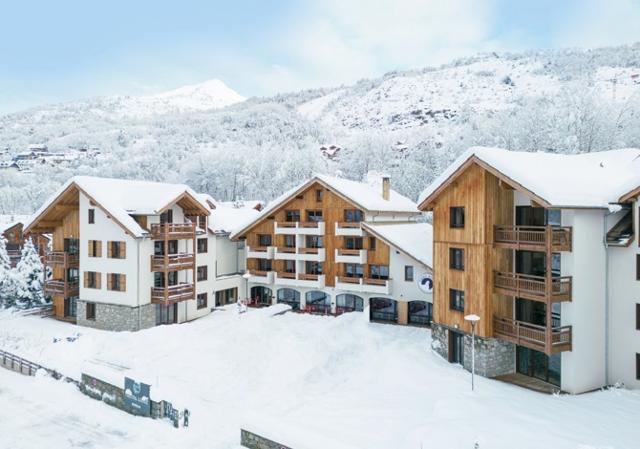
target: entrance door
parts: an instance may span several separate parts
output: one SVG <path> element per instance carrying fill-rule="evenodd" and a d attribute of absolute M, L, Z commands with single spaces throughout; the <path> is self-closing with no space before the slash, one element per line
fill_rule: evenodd
<path fill-rule="evenodd" d="M 456 332 L 449 330 L 449 362 L 464 365 L 464 336 L 462 333 Z"/>

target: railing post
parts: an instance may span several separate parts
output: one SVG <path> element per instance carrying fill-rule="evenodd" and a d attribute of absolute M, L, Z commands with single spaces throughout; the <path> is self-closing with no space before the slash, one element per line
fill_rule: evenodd
<path fill-rule="evenodd" d="M 552 309 L 552 304 L 551 300 L 552 294 L 552 235 L 553 230 L 551 226 L 547 224 L 546 229 L 546 285 L 546 318 L 545 341 L 546 354 L 551 354 L 552 342 L 552 317 L 551 313 Z"/>

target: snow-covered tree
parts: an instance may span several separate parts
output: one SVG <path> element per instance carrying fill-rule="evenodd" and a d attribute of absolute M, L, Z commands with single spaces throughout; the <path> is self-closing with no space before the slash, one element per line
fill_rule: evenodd
<path fill-rule="evenodd" d="M 15 275 L 16 289 L 16 304 L 22 308 L 29 308 L 46 303 L 43 286 L 44 282 L 44 268 L 36 249 L 30 237 L 25 243 L 22 251 L 21 258 L 14 271 Z"/>
<path fill-rule="evenodd" d="M 15 287 L 14 274 L 11 268 L 10 259 L 7 251 L 6 244 L 7 242 L 4 236 L 0 235 L 0 307 L 10 307 L 14 305 L 15 301 Z"/>

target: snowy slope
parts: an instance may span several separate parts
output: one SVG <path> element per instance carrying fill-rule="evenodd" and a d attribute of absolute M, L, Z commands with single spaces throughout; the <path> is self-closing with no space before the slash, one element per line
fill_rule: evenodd
<path fill-rule="evenodd" d="M 640 432 L 640 393 L 626 390 L 601 391 L 575 396 L 548 396 L 485 378 L 476 378 L 476 392 L 471 394 L 469 373 L 437 356 L 429 347 L 429 330 L 368 323 L 363 313 L 352 313 L 335 318 L 288 313 L 272 317 L 283 305 L 236 314 L 233 305 L 188 324 L 162 326 L 135 333 L 99 331 L 36 317 L 18 317 L 0 311 L 0 347 L 77 377 L 87 366 L 99 367 L 108 378 L 120 381 L 125 376 L 151 381 L 151 396 L 167 398 L 177 407 L 191 409 L 190 428 L 175 430 L 168 423 L 130 416 L 77 393 L 66 383 L 22 377 L 0 369 L 0 447 L 13 449 L 86 447 L 91 449 L 152 447 L 160 449 L 183 447 L 222 449 L 238 449 L 240 425 L 264 430 L 297 449 L 326 449 L 339 446 L 322 442 L 339 441 L 342 446 L 367 449 L 474 448 L 511 449 L 580 449 L 593 448 L 628 449 L 636 447 Z M 78 341 L 53 343 L 53 337 L 64 337 L 80 331 Z"/>

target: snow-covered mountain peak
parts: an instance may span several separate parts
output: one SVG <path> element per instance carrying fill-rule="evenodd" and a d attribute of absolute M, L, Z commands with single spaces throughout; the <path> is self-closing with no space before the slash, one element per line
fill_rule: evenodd
<path fill-rule="evenodd" d="M 224 82 L 218 79 L 213 79 L 197 84 L 184 86 L 173 90 L 145 97 L 140 98 L 150 102 L 169 102 L 175 106 L 198 110 L 203 110 L 222 107 L 243 101 L 246 99 L 235 91 L 227 86 Z"/>

